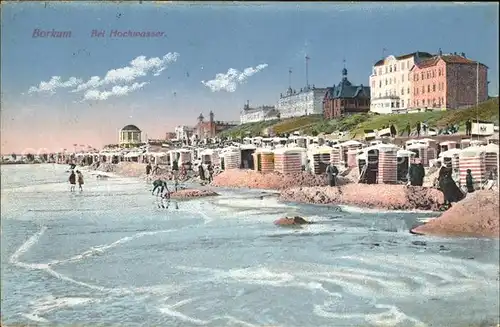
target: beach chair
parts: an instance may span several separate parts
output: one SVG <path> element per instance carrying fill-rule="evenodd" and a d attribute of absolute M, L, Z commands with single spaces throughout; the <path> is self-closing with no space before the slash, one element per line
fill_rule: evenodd
<path fill-rule="evenodd" d="M 481 186 L 481 189 L 484 190 L 491 190 L 495 184 L 495 181 L 493 180 L 488 180 L 484 182 L 483 182 Z"/>

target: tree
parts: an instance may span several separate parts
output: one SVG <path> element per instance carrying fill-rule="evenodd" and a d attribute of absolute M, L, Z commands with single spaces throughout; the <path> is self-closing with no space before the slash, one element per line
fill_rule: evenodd
<path fill-rule="evenodd" d="M 44 162 L 47 162 L 48 160 L 48 156 L 45 152 L 43 155 L 42 153 L 42 158 Z"/>
<path fill-rule="evenodd" d="M 29 162 L 33 162 L 34 160 L 34 155 L 30 153 L 29 152 L 26 156 L 26 157 Z"/>
<path fill-rule="evenodd" d="M 15 162 L 16 158 L 17 160 L 17 155 L 14 153 L 12 153 L 11 156 Z"/>

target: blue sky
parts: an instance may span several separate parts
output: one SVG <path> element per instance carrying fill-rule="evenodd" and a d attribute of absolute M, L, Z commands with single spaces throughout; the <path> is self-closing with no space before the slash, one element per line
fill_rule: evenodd
<path fill-rule="evenodd" d="M 115 4 L 51 3 L 45 7 L 43 3 L 11 3 L 2 5 L 2 152 L 29 147 L 67 148 L 72 143 L 98 145 L 116 142 L 118 129 L 133 122 L 151 137 L 160 137 L 179 124 L 193 125 L 199 113 L 213 110 L 217 120 L 237 120 L 242 106 L 248 99 L 252 105 L 274 104 L 288 85 L 288 69 L 292 66 L 292 85 L 297 89 L 305 85 L 305 54 L 310 56 L 309 81 L 317 86 L 330 86 L 339 81 L 344 57 L 351 82 L 367 85 L 372 65 L 383 56 L 382 48 L 387 48 L 386 54 L 399 55 L 416 51 L 437 52 L 440 47 L 444 52 L 465 52 L 468 57 L 486 64 L 489 68 L 490 95 L 498 95 L 498 4 L 412 4 L 282 3 L 234 5 L 140 4 L 136 3 Z M 85 92 L 70 92 L 73 88 L 59 88 L 52 94 L 34 92 L 28 95 L 29 88 L 58 75 L 64 83 L 72 76 L 86 83 L 93 76 L 104 77 L 109 70 L 126 67 L 134 59 L 141 56 L 160 59 L 169 53 L 178 53 L 176 60 L 163 65 L 164 70 L 153 76 L 158 70 L 150 71 L 127 84 L 149 82 L 137 90 L 121 96 L 111 96 L 104 100 L 82 100 Z M 227 73 L 230 67 L 241 72 L 246 68 L 264 64 L 268 66 L 250 75 L 229 92 L 224 90 L 214 92 L 200 82 L 213 80 L 218 73 Z M 153 38 L 109 38 L 109 31 L 113 30 L 162 31 L 167 37 Z M 47 30 L 71 31 L 72 38 L 32 38 L 35 28 Z M 107 31 L 104 38 L 90 38 L 93 29 Z M 101 92 L 127 83 L 111 83 L 101 87 Z"/>

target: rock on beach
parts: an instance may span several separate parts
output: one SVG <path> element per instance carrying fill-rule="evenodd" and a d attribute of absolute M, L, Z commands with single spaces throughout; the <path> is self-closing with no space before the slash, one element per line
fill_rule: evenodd
<path fill-rule="evenodd" d="M 443 196 L 441 192 L 435 189 L 418 187 L 408 187 L 401 185 L 378 184 L 374 185 L 360 184 L 349 184 L 339 187 L 300 187 L 283 190 L 280 195 L 280 199 L 284 201 L 308 203 L 313 204 L 342 204 L 363 207 L 393 210 L 438 210 L 443 201 Z"/>
<path fill-rule="evenodd" d="M 468 195 L 465 199 L 455 204 L 439 217 L 425 224 L 412 229 L 412 233 L 425 235 L 448 236 L 461 236 L 482 237 L 499 238 L 500 231 L 499 224 L 500 219 L 499 208 L 499 193 L 492 191 L 477 191 Z"/>

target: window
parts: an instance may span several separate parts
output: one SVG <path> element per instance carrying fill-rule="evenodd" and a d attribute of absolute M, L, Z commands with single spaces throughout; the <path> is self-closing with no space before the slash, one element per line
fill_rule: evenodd
<path fill-rule="evenodd" d="M 427 71 L 427 75 L 426 73 L 427 77 L 428 80 L 431 76 L 430 75 L 430 71 Z"/>
<path fill-rule="evenodd" d="M 376 75 L 377 73 L 375 67 L 373 70 L 373 75 Z"/>
<path fill-rule="evenodd" d="M 382 85 L 382 80 L 380 80 L 379 82 L 379 86 L 381 89 Z"/>
<path fill-rule="evenodd" d="M 389 84 L 392 84 L 392 78 L 389 79 Z"/>
<path fill-rule="evenodd" d="M 421 72 L 421 79 L 424 80 L 424 74 L 425 73 Z"/>
<path fill-rule="evenodd" d="M 402 74 L 402 82 L 404 82 L 405 76 L 406 75 Z"/>
<path fill-rule="evenodd" d="M 419 106 L 419 100 L 416 100 L 416 105 Z"/>
<path fill-rule="evenodd" d="M 401 107 L 404 107 L 404 100 L 401 100 Z"/>
<path fill-rule="evenodd" d="M 400 107 L 400 103 L 398 102 L 396 102 L 396 108 L 399 108 Z"/>
<path fill-rule="evenodd" d="M 422 94 L 425 94 L 425 86 L 422 86 Z"/>
<path fill-rule="evenodd" d="M 425 106 L 425 99 L 422 100 L 422 105 Z"/>
<path fill-rule="evenodd" d="M 385 85 L 388 85 L 388 81 L 389 80 L 385 79 Z"/>
<path fill-rule="evenodd" d="M 391 102 L 391 108 L 394 108 L 395 104 L 394 102 Z"/>
<path fill-rule="evenodd" d="M 438 76 L 441 76 L 442 75 L 441 71 L 441 68 L 439 68 L 438 71 Z"/>
<path fill-rule="evenodd" d="M 385 94 L 386 98 L 388 95 L 388 91 L 386 89 Z"/>
<path fill-rule="evenodd" d="M 434 83 L 432 89 L 434 93 L 436 90 L 436 86 Z"/>
<path fill-rule="evenodd" d="M 430 85 L 427 85 L 427 91 L 429 94 L 430 90 Z"/>
<path fill-rule="evenodd" d="M 391 65 L 389 68 L 390 73 L 391 71 L 391 74 L 393 69 Z"/>
<path fill-rule="evenodd" d="M 410 94 L 410 88 L 408 86 L 407 90 L 407 94 Z"/>
<path fill-rule="evenodd" d="M 433 107 L 436 107 L 436 102 L 435 98 L 433 98 L 432 103 L 433 103 Z"/>
<path fill-rule="evenodd" d="M 398 71 L 397 70 L 397 66 L 395 63 L 394 68 L 394 72 Z"/>
<path fill-rule="evenodd" d="M 432 76 L 434 79 L 435 75 L 435 68 L 432 72 Z"/>
<path fill-rule="evenodd" d="M 402 88 L 401 91 L 401 95 L 404 95 L 404 88 Z"/>

